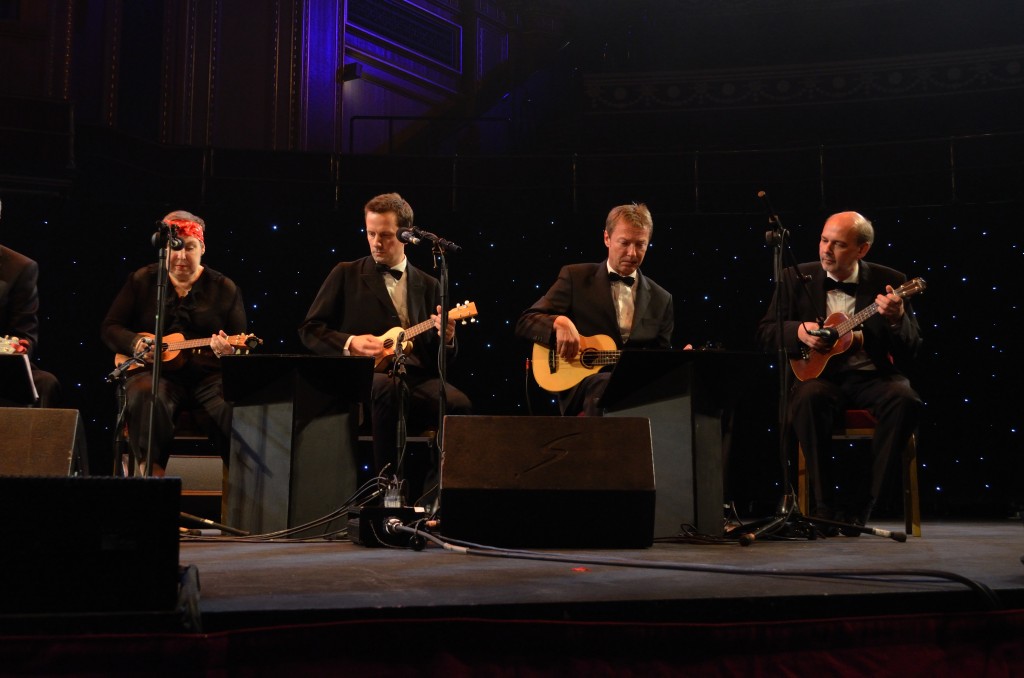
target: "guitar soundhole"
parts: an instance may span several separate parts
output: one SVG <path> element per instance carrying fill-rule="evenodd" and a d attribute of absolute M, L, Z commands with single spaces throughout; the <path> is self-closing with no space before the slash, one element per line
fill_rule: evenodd
<path fill-rule="evenodd" d="M 595 349 L 585 349 L 580 356 L 580 362 L 583 367 L 592 368 L 595 366 L 595 361 L 597 357 Z"/>
<path fill-rule="evenodd" d="M 383 345 L 386 351 L 387 350 L 392 349 L 394 345 L 394 341 L 391 339 L 386 339 L 383 343 Z"/>

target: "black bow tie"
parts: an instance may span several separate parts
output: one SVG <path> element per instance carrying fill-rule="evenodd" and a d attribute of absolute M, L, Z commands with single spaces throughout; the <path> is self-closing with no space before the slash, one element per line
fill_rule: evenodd
<path fill-rule="evenodd" d="M 376 263 L 375 265 L 378 273 L 385 274 L 389 274 L 397 280 L 401 278 L 403 274 L 403 271 L 396 269 L 392 269 L 385 264 L 381 263 Z"/>
<path fill-rule="evenodd" d="M 608 276 L 610 281 L 613 282 L 619 281 L 631 288 L 635 282 L 635 276 L 622 276 L 613 271 L 609 271 Z"/>
<path fill-rule="evenodd" d="M 850 296 L 856 296 L 857 287 L 857 283 L 853 282 L 840 282 L 826 276 L 824 280 L 824 289 L 826 292 L 832 290 L 839 290 Z"/>

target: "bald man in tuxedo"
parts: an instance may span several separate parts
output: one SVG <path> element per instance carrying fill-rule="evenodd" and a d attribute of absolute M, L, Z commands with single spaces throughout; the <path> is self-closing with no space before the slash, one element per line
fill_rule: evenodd
<path fill-rule="evenodd" d="M 759 341 L 766 350 L 776 349 L 778 338 L 776 308 L 781 303 L 783 346 L 793 356 L 802 348 L 827 354 L 835 340 L 808 333 L 820 331 L 816 319 L 843 312 L 847 317 L 875 302 L 879 311 L 862 324 L 863 345 L 831 357 L 820 377 L 795 382 L 790 394 L 789 418 L 806 457 L 815 516 L 863 525 L 867 522 L 880 493 L 892 452 L 902 450 L 918 425 L 922 403 L 905 374 L 923 343 L 918 323 L 909 300 L 893 292 L 907 281 L 906 275 L 894 269 L 865 261 L 874 239 L 873 224 L 857 212 L 841 212 L 827 218 L 819 240 L 819 259 L 787 270 L 758 329 Z M 873 441 L 872 461 L 857 478 L 843 478 L 840 493 L 828 463 L 834 419 L 850 408 L 869 410 L 878 421 Z"/>

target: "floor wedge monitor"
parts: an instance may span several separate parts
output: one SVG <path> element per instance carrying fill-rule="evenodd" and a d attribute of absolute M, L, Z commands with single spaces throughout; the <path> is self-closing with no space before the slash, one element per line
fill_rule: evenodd
<path fill-rule="evenodd" d="M 655 497 L 652 445 L 649 421 L 645 418 L 447 416 L 444 423 L 440 495 L 441 535 L 454 539 L 504 547 L 565 548 L 644 548 L 652 545 Z"/>

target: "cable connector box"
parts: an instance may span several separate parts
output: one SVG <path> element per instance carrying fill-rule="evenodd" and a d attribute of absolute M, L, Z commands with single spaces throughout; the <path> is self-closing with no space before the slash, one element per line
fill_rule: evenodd
<path fill-rule="evenodd" d="M 353 543 L 369 547 L 388 546 L 405 547 L 409 545 L 412 535 L 388 528 L 388 522 L 395 518 L 403 525 L 409 525 L 428 516 L 423 507 L 364 507 L 360 510 L 349 512 L 348 531 L 349 538 Z"/>

